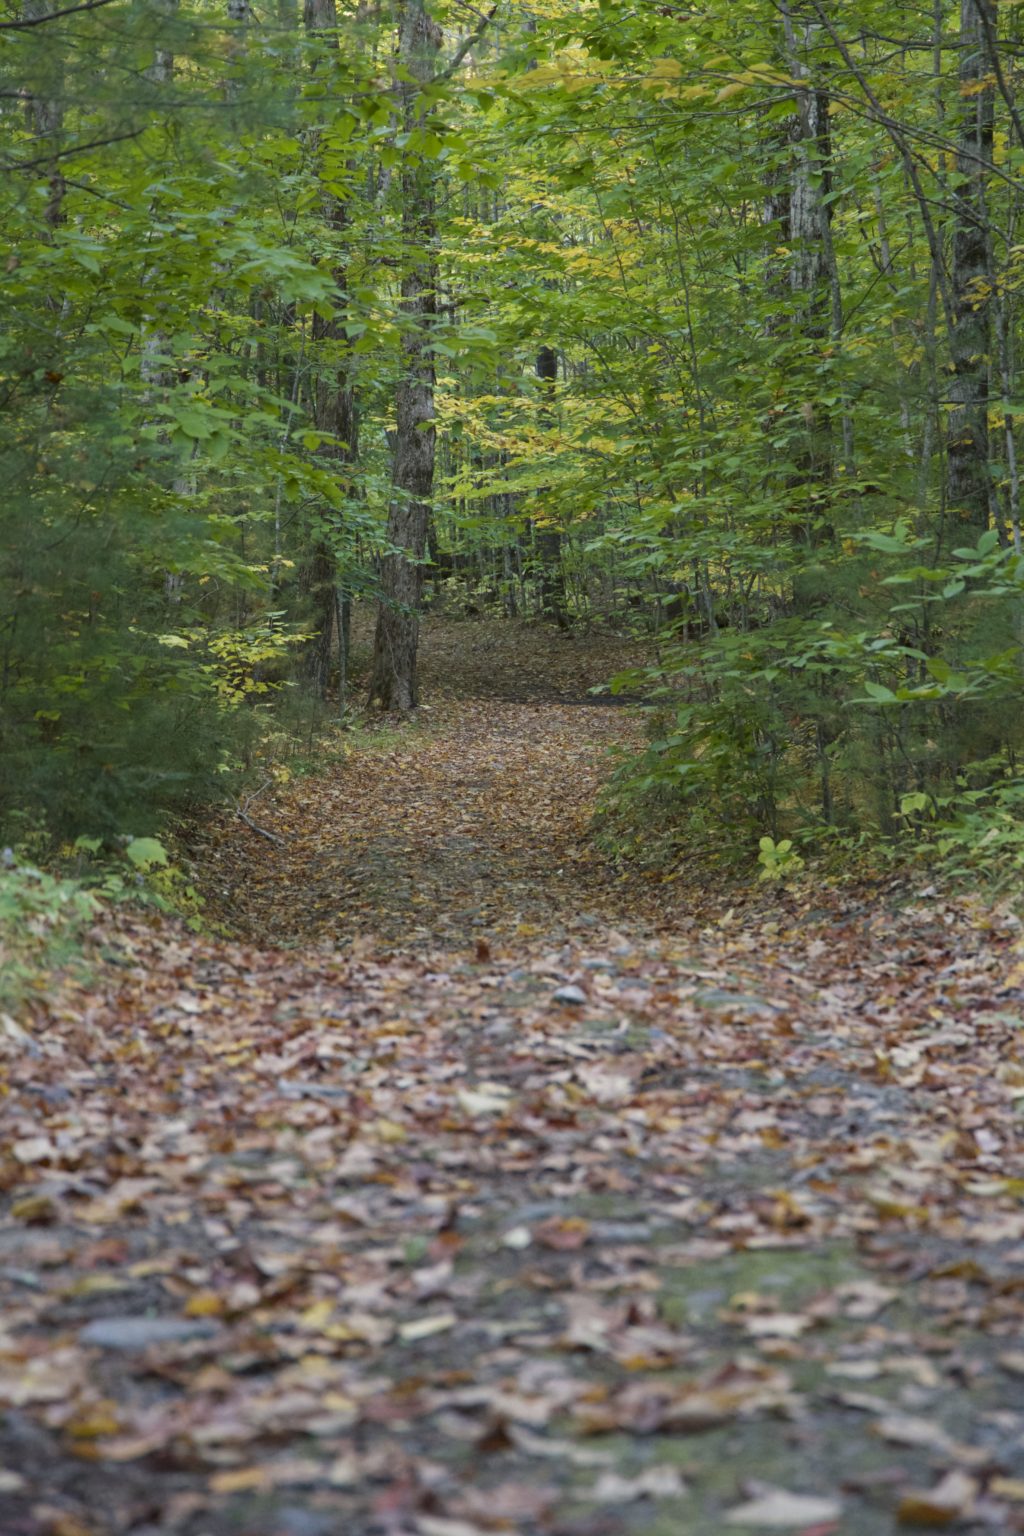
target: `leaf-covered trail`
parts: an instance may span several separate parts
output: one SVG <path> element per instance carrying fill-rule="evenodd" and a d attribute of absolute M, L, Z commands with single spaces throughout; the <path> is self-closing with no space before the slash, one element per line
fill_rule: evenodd
<path fill-rule="evenodd" d="M 586 835 L 607 746 L 624 734 L 622 710 L 484 701 L 438 706 L 429 727 L 401 732 L 379 751 L 344 760 L 315 785 L 301 778 L 259 803 L 259 826 L 281 840 L 273 844 L 252 832 L 241 861 L 237 830 L 206 854 L 214 882 L 222 878 L 222 910 L 249 938 L 291 943 L 371 934 L 396 945 L 470 944 L 477 936 L 545 931 L 596 923 L 598 912 L 628 914 L 631 892 L 617 900 L 617 881 Z"/>
<path fill-rule="evenodd" d="M 259 943 L 344 943 L 359 935 L 406 947 L 471 946 L 478 939 L 555 938 L 604 923 L 656 920 L 663 903 L 645 880 L 623 881 L 596 850 L 588 832 L 596 795 L 609 768 L 609 752 L 641 738 L 636 719 L 587 692 L 629 657 L 619 640 L 600 643 L 525 628 L 508 633 L 508 625 L 484 623 L 436 626 L 427 636 L 424 685 L 428 701 L 414 727 L 392 728 L 370 752 L 350 753 L 316 776 L 269 787 L 250 807 L 258 833 L 230 821 L 202 849 L 208 891 L 232 929 Z"/>
<path fill-rule="evenodd" d="M 633 728 L 620 710 L 438 700 L 438 727 L 381 746 L 324 781 L 300 780 L 260 809 L 281 845 L 237 825 L 230 844 L 249 880 L 233 882 L 248 931 L 295 939 L 284 915 L 303 892 L 317 947 L 291 950 L 200 939 L 167 925 L 122 919 L 89 986 L 69 983 L 25 1024 L 0 1033 L 4 1079 L 0 1295 L 0 1530 L 7 1536 L 590 1536 L 721 1536 L 743 1529 L 887 1536 L 912 1526 L 1024 1530 L 1024 1180 L 1017 1113 L 1024 1091 L 1018 927 L 933 897 L 903 911 L 869 890 L 762 901 L 717 923 L 614 878 L 575 841 L 606 743 Z M 406 819 L 392 795 L 414 783 L 418 811 Z M 389 866 L 403 895 L 376 909 Z M 379 845 L 382 874 L 352 882 Z M 437 872 L 417 888 L 410 871 L 434 859 Z M 329 893 L 347 891 L 341 933 Z M 347 850 L 316 872 L 323 846 Z M 543 761 L 550 799 L 530 775 Z"/>

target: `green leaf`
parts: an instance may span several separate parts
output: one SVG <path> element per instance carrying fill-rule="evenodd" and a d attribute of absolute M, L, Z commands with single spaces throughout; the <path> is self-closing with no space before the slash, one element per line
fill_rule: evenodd
<path fill-rule="evenodd" d="M 202 440 L 210 437 L 216 429 L 216 422 L 200 409 L 189 407 L 172 405 L 171 414 L 178 427 L 189 439 Z"/>
<path fill-rule="evenodd" d="M 169 863 L 168 855 L 162 844 L 157 839 L 150 837 L 132 839 L 125 848 L 126 857 L 139 869 L 144 870 Z"/>

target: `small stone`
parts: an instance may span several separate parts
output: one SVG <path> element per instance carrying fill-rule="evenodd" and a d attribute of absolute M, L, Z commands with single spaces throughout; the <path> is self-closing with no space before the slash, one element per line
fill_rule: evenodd
<path fill-rule="evenodd" d="M 138 1351 L 155 1345 L 190 1341 L 196 1339 L 215 1337 L 220 1331 L 216 1323 L 204 1318 L 179 1318 L 132 1316 L 117 1316 L 95 1320 L 79 1332 L 79 1343 L 115 1350 Z"/>
<path fill-rule="evenodd" d="M 553 1000 L 558 1003 L 575 1006 L 584 1006 L 588 1000 L 584 991 L 577 985 L 570 984 L 558 988 L 553 994 Z"/>

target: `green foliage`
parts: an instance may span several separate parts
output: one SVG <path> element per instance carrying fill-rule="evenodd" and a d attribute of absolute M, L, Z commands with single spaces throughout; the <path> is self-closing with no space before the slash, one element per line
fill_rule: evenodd
<path fill-rule="evenodd" d="M 765 836 L 760 839 L 759 846 L 758 862 L 762 867 L 759 877 L 760 881 L 784 881 L 804 869 L 804 860 L 794 850 L 792 840 L 786 839 L 776 842 L 770 837 Z"/>
<path fill-rule="evenodd" d="M 11 850 L 5 849 L 0 866 L 0 1009 L 13 1010 L 20 1007 L 49 971 L 81 959 L 84 934 L 101 907 L 96 896 L 74 879 L 55 877 L 31 865 L 17 862 Z"/>
<path fill-rule="evenodd" d="M 973 880 L 983 878 L 997 888 L 1018 888 L 1024 866 L 1024 779 L 1000 758 L 967 764 L 948 793 L 936 795 L 917 792 L 903 796 L 899 811 L 905 825 L 903 839 L 914 858 L 939 862 L 948 876 L 967 875 Z"/>
<path fill-rule="evenodd" d="M 1024 586 L 1024 561 L 988 537 L 933 567 L 907 566 L 917 553 L 898 536 L 872 535 L 871 546 L 889 553 L 875 565 L 872 598 L 851 621 L 843 597 L 861 570 L 851 554 L 830 581 L 824 561 L 818 567 L 824 593 L 813 614 L 780 619 L 747 633 L 724 630 L 697 649 L 668 639 L 659 664 L 624 677 L 620 685 L 657 691 L 674 702 L 658 711 L 674 728 L 656 732 L 640 762 L 621 768 L 615 790 L 640 808 L 655 790 L 674 790 L 681 838 L 705 835 L 715 825 L 720 846 L 739 857 L 751 834 L 794 837 L 824 850 L 839 835 L 904 838 L 910 813 L 957 804 L 959 833 L 931 843 L 947 853 L 968 835 L 960 787 L 973 781 L 974 805 L 995 808 L 988 780 L 1010 774 L 1021 734 L 1017 707 L 1022 681 L 1018 630 Z M 963 575 L 963 590 L 934 613 L 935 594 L 954 586 Z M 984 767 L 968 766 L 986 742 L 992 751 Z M 1011 814 L 1004 796 L 1001 817 Z"/>
<path fill-rule="evenodd" d="M 340 293 L 333 271 L 337 243 L 323 219 L 316 105 L 295 92 L 295 78 L 311 68 L 308 42 L 282 52 L 276 29 L 238 34 L 202 6 L 135 8 L 115 2 L 101 17 L 84 14 L 0 36 L 0 82 L 12 98 L 32 93 L 45 134 L 12 112 L 3 128 L 9 171 L 0 194 L 8 252 L 0 299 L 0 455 L 6 529 L 0 574 L 0 826 L 13 841 L 43 822 L 55 843 L 83 832 L 111 837 L 126 825 L 157 830 L 168 813 L 226 791 L 254 733 L 249 706 L 271 697 L 300 666 L 284 660 L 305 645 L 310 594 L 296 575 L 315 539 L 330 543 L 349 587 L 366 586 L 379 510 L 367 509 L 353 475 L 337 474 L 338 445 L 327 432 L 311 433 L 309 368 L 337 370 L 343 360 L 330 328 L 342 303 L 355 333 L 377 290 L 364 284 L 358 301 Z M 338 86 L 358 91 L 366 69 L 355 57 Z M 344 153 L 361 153 L 374 130 L 369 116 Z M 88 93 L 72 87 L 71 60 Z M 212 27 L 227 34 L 211 49 Z"/>

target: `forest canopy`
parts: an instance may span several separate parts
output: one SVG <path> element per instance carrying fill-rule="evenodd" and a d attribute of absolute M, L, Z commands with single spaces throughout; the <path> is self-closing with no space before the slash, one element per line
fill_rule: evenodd
<path fill-rule="evenodd" d="M 763 838 L 821 847 L 911 836 L 953 848 L 1016 849 L 1021 815 L 1022 563 L 1018 450 L 1024 8 L 1010 1 L 703 0 L 699 5 L 395 0 L 396 4 L 228 0 L 26 0 L 0 21 L 3 132 L 2 439 L 5 534 L 0 569 L 0 819 L 5 840 L 152 834 L 168 814 L 236 784 L 275 711 L 346 708 L 353 695 L 348 636 L 353 603 L 378 605 L 369 695 L 386 709 L 415 709 L 419 614 L 432 603 L 561 625 L 629 626 L 648 637 L 648 662 L 615 684 L 651 706 L 651 744 L 618 773 L 608 804 L 642 830 L 669 822 L 749 848 Z"/>

